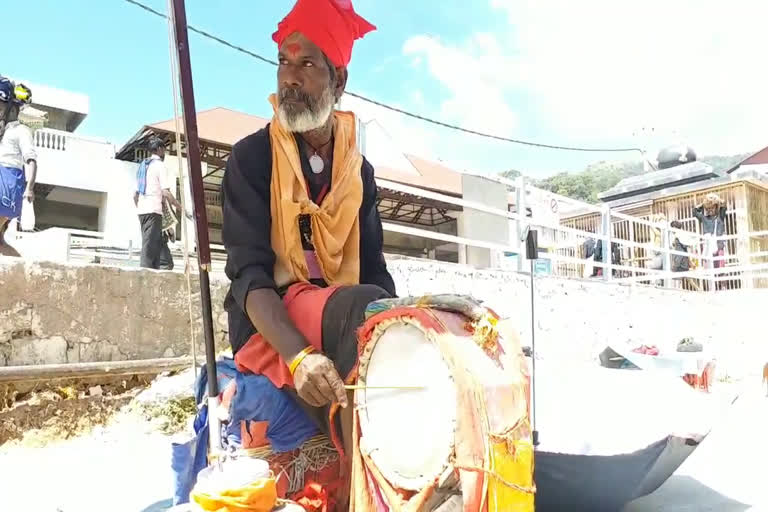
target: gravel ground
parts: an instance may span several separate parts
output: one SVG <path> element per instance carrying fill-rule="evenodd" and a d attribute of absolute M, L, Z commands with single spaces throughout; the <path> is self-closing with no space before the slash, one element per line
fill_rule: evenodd
<path fill-rule="evenodd" d="M 158 431 L 155 425 L 133 412 L 121 412 L 107 426 L 94 428 L 90 433 L 67 440 L 48 443 L 44 448 L 16 442 L 0 446 L 0 494 L 4 510 L 21 510 L 33 512 L 160 512 L 167 507 L 172 484 L 169 466 L 171 437 Z M 764 474 L 763 463 L 768 460 L 768 401 L 758 379 L 747 383 L 741 396 L 711 434 L 670 480 L 652 495 L 633 502 L 623 512 L 715 512 L 768 511 L 768 487 L 762 481 Z M 161 383 L 168 390 L 183 388 L 187 385 L 180 379 L 175 384 Z M 151 395 L 158 399 L 168 392 L 154 393 L 159 388 L 154 387 Z"/>
<path fill-rule="evenodd" d="M 104 425 L 97 425 L 81 435 L 67 439 L 52 440 L 49 428 L 31 432 L 23 438 L 0 445 L 0 510 L 33 512 L 158 512 L 168 507 L 173 484 L 170 463 L 171 435 L 164 433 L 170 429 L 167 417 L 157 417 L 162 411 L 159 406 L 191 396 L 193 377 L 190 370 L 177 375 L 157 379 L 152 385 L 131 399 L 130 404 L 117 413 Z M 178 409 L 173 409 L 172 414 L 178 414 Z"/>

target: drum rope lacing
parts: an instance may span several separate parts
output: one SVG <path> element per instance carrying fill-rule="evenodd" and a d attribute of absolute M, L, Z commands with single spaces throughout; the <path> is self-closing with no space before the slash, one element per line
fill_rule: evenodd
<path fill-rule="evenodd" d="M 493 477 L 506 486 L 523 493 L 530 494 L 536 494 L 536 486 L 526 487 L 521 486 L 508 481 L 502 477 L 496 472 L 490 469 L 477 466 L 452 464 L 454 468 L 460 470 L 485 473 Z"/>
<path fill-rule="evenodd" d="M 288 492 L 296 492 L 304 488 L 304 476 L 307 471 L 319 471 L 338 460 L 339 456 L 335 448 L 323 434 L 312 438 L 301 446 L 297 455 L 288 464 L 284 465 L 276 476 L 276 480 L 285 477 L 288 481 Z M 267 460 L 270 456 L 275 455 L 270 446 L 246 449 L 239 452 L 249 457 L 260 458 Z"/>
<path fill-rule="evenodd" d="M 282 469 L 287 474 L 288 470 L 293 469 L 289 478 L 289 491 L 294 492 L 300 490 L 304 487 L 305 481 L 304 476 L 307 471 L 318 471 L 339 459 L 336 449 L 329 445 L 315 445 L 317 446 L 301 447 L 298 456 Z"/>
<path fill-rule="evenodd" d="M 458 464 L 454 455 L 451 459 L 451 464 L 455 469 L 460 470 L 478 472 L 484 473 L 494 478 L 507 487 L 526 494 L 536 494 L 536 489 L 535 483 L 529 487 L 519 485 L 508 481 L 500 475 L 493 469 L 470 465 L 466 465 Z M 512 439 L 513 435 L 525 426 L 530 433 L 530 424 L 528 418 L 523 418 L 515 424 L 515 426 L 508 430 L 503 434 L 497 434 L 490 432 L 488 434 L 489 439 L 493 441 L 511 443 L 513 447 L 516 445 L 531 443 L 520 439 Z"/>

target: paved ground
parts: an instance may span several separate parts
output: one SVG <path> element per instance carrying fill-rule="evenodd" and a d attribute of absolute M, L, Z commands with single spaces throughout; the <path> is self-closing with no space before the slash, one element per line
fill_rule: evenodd
<path fill-rule="evenodd" d="M 721 512 L 768 511 L 768 483 L 766 477 L 768 462 L 768 402 L 759 380 L 751 380 L 741 387 L 742 395 L 731 408 L 729 413 L 673 476 L 654 494 L 638 500 L 626 507 L 624 512 Z"/>
<path fill-rule="evenodd" d="M 3 510 L 22 510 L 30 512 L 158 512 L 165 509 L 172 484 L 169 463 L 170 437 L 153 431 L 135 417 L 126 416 L 109 428 L 97 428 L 92 434 L 68 441 L 51 444 L 45 448 L 0 447 L 0 498 Z M 730 413 L 671 479 L 654 494 L 630 504 L 624 512 L 716 512 L 768 511 L 768 486 L 765 482 L 766 466 L 768 459 L 768 398 L 764 397 L 757 382 L 731 407 Z"/>

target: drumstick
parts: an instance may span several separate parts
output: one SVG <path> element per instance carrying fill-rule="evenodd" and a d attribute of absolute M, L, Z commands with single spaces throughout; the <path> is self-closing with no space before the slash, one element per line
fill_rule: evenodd
<path fill-rule="evenodd" d="M 359 389 L 363 390 L 368 389 L 387 389 L 410 390 L 421 390 L 427 388 L 424 386 L 377 386 L 355 385 L 345 385 L 345 390 L 355 390 Z"/>

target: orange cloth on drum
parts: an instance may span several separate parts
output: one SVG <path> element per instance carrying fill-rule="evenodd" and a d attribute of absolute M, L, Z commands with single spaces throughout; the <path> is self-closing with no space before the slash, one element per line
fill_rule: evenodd
<path fill-rule="evenodd" d="M 359 337 L 359 353 L 370 341 L 379 322 L 405 317 L 416 320 L 422 328 L 435 334 L 434 339 L 451 371 L 458 390 L 455 456 L 451 463 L 459 475 L 464 512 L 501 512 L 511 510 L 530 512 L 534 511 L 533 452 L 528 423 L 530 402 L 530 383 L 526 362 L 517 338 L 504 338 L 504 344 L 483 350 L 498 366 L 510 373 L 509 387 L 487 388 L 474 376 L 461 368 L 462 351 L 455 349 L 457 343 L 474 343 L 465 318 L 460 315 L 420 307 L 397 307 L 373 316 L 361 327 Z M 365 512 L 381 510 L 384 495 L 390 512 L 417 512 L 435 491 L 437 482 L 433 482 L 415 494 L 393 488 L 369 457 L 360 450 L 359 416 L 355 413 L 353 428 L 352 474 L 350 512 Z M 490 432 L 488 425 L 492 418 L 497 427 L 502 426 L 502 432 Z M 349 379 L 350 384 L 356 379 L 359 369 L 355 368 Z M 488 445 L 494 445 L 489 454 Z"/>
<path fill-rule="evenodd" d="M 309 271 L 301 239 L 298 219 L 301 214 L 309 215 L 312 229 L 312 241 L 323 278 L 328 285 L 359 285 L 360 259 L 360 243 L 359 210 L 362 204 L 363 188 L 361 173 L 363 158 L 356 146 L 356 122 L 354 114 L 349 112 L 334 111 L 332 186 L 320 205 L 315 204 L 308 196 L 306 183 L 302 170 L 299 152 L 294 136 L 280 125 L 277 114 L 273 116 L 269 130 L 272 152 L 272 174 L 270 186 L 271 245 L 276 257 L 274 268 L 274 278 L 278 288 L 296 282 L 309 282 Z M 270 100 L 276 112 L 278 104 L 276 95 L 272 93 Z"/>
<path fill-rule="evenodd" d="M 277 503 L 277 497 L 276 482 L 274 478 L 260 479 L 245 487 L 225 490 L 219 493 L 208 493 L 192 491 L 190 498 L 195 503 L 203 510 L 207 512 L 270 512 Z"/>

